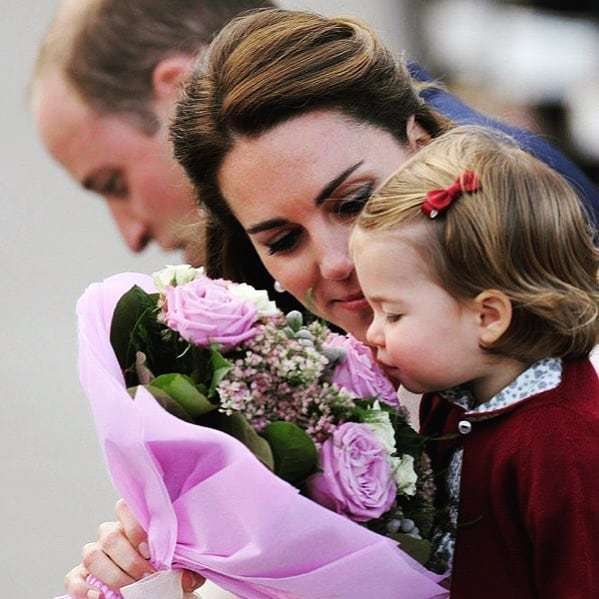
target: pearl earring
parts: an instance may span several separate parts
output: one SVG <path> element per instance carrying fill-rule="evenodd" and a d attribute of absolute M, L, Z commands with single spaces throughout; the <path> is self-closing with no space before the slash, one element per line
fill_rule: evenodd
<path fill-rule="evenodd" d="M 283 287 L 279 281 L 275 280 L 274 285 L 274 289 L 279 293 L 284 293 L 285 291 L 284 287 Z"/>

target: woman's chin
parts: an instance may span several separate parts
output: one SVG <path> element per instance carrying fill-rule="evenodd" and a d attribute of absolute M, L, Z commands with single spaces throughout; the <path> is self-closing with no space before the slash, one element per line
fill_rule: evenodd
<path fill-rule="evenodd" d="M 372 311 L 368 308 L 360 311 L 350 312 L 342 314 L 338 312 L 329 320 L 345 331 L 350 333 L 360 341 L 366 344 L 366 333 L 372 321 Z"/>

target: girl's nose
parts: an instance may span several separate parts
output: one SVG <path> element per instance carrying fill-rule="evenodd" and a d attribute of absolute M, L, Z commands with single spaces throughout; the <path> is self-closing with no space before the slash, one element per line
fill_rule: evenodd
<path fill-rule="evenodd" d="M 382 347 L 384 343 L 383 327 L 379 325 L 379 319 L 375 316 L 367 330 L 366 335 L 366 339 L 368 344 L 374 347 Z"/>

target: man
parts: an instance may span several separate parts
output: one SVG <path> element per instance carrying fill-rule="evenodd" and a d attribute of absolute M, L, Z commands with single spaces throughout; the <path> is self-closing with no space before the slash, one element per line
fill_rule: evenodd
<path fill-rule="evenodd" d="M 45 146 L 62 167 L 86 189 L 103 196 L 125 242 L 132 251 L 140 252 L 153 240 L 166 250 L 182 249 L 188 262 L 198 265 L 202 262 L 202 227 L 195 197 L 182 169 L 172 157 L 168 134 L 168 124 L 181 84 L 197 53 L 206 47 L 216 32 L 233 17 L 248 10 L 274 6 L 267 0 L 67 0 L 61 6 L 40 49 L 34 75 L 32 101 L 36 123 Z"/>

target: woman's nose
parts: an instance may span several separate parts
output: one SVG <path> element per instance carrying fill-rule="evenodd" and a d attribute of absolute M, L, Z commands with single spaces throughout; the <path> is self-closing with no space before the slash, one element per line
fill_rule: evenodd
<path fill-rule="evenodd" d="M 320 269 L 322 277 L 329 280 L 345 280 L 350 276 L 354 269 L 353 263 L 349 257 L 346 244 L 345 248 L 327 248 L 322 254 L 320 261 Z"/>

